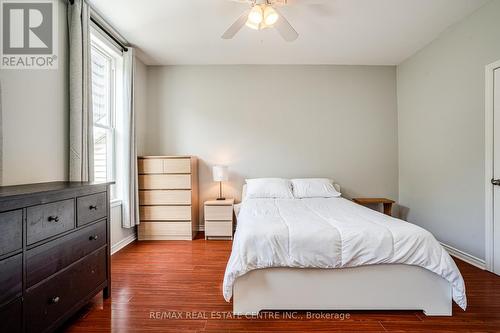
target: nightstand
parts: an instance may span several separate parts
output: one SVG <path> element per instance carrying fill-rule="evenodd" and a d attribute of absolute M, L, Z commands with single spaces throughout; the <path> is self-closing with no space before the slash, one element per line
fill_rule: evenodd
<path fill-rule="evenodd" d="M 383 198 L 353 198 L 352 201 L 361 205 L 365 205 L 382 204 L 383 206 L 383 210 L 384 214 L 391 216 L 392 216 L 392 204 L 396 202 L 394 201 L 389 199 Z"/>
<path fill-rule="evenodd" d="M 204 203 L 205 236 L 205 239 L 216 238 L 232 239 L 233 235 L 233 213 L 234 199 L 227 199 L 223 200 L 211 200 Z"/>

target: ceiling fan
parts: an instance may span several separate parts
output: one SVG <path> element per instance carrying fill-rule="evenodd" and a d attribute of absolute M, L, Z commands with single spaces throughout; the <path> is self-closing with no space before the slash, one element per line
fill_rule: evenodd
<path fill-rule="evenodd" d="M 284 40 L 288 42 L 291 42 L 297 39 L 299 35 L 286 19 L 276 8 L 278 6 L 283 6 L 287 4 L 287 0 L 233 0 L 233 1 L 250 4 L 250 8 L 245 11 L 225 32 L 222 36 L 223 39 L 232 39 L 241 29 L 245 25 L 250 28 L 256 30 L 260 30 L 270 28 L 275 28 Z"/>

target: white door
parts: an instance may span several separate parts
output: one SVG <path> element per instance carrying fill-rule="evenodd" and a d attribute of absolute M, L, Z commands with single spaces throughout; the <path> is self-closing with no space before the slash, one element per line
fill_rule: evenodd
<path fill-rule="evenodd" d="M 493 210 L 493 215 L 494 219 L 493 230 L 494 237 L 493 238 L 493 271 L 500 276 L 500 68 L 497 68 L 494 72 L 494 92 L 493 96 L 494 118 L 494 179 L 491 181 L 498 186 L 493 186 L 493 200 L 494 205 Z"/>

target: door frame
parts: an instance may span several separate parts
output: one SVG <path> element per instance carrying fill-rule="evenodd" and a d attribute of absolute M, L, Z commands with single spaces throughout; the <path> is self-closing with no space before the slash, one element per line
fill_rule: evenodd
<path fill-rule="evenodd" d="M 493 207 L 493 188 L 491 182 L 493 175 L 494 151 L 494 94 L 494 71 L 498 68 L 500 68 L 500 60 L 486 66 L 485 71 L 485 262 L 486 270 L 493 271 L 494 237 L 493 228 L 494 224 Z"/>

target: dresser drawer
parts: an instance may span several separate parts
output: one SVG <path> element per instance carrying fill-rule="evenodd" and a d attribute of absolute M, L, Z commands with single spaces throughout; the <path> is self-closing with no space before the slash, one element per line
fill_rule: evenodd
<path fill-rule="evenodd" d="M 75 211 L 73 198 L 68 200 L 61 201 L 48 204 L 40 205 L 27 208 L 27 244 L 29 245 L 50 237 L 72 229 L 75 227 L 75 221 L 74 217 Z"/>
<path fill-rule="evenodd" d="M 17 333 L 22 333 L 22 302 L 20 298 L 19 298 L 4 306 L 0 308 L 0 332 Z"/>
<path fill-rule="evenodd" d="M 91 225 L 65 236 L 27 251 L 26 256 L 26 283 L 28 288 L 64 268 L 70 265 L 75 261 L 85 256 L 106 244 L 106 225 L 107 221 L 103 220 L 95 224 Z"/>
<path fill-rule="evenodd" d="M 5 254 L 22 248 L 22 210 L 14 210 L 16 211 L 5 212 L 0 214 L 0 256 Z"/>
<path fill-rule="evenodd" d="M 205 216 L 205 220 L 219 220 L 232 221 L 233 213 L 233 206 L 211 206 L 205 205 L 204 212 Z"/>
<path fill-rule="evenodd" d="M 138 236 L 139 240 L 192 240 L 192 227 L 191 223 L 181 222 L 144 222 L 138 225 Z"/>
<path fill-rule="evenodd" d="M 99 193 L 90 195 L 77 198 L 77 226 L 81 226 L 105 217 L 107 213 L 107 203 L 106 192 Z"/>
<path fill-rule="evenodd" d="M 20 296 L 22 292 L 22 253 L 13 256 L 0 261 L 0 305 L 10 301 Z"/>
<path fill-rule="evenodd" d="M 53 328 L 51 325 L 55 324 L 58 319 L 66 313 L 77 303 L 82 299 L 87 296 L 106 280 L 106 249 L 103 249 L 86 257 L 81 261 L 75 264 L 59 274 L 27 292 L 25 299 L 25 310 L 30 319 L 26 321 L 26 332 L 41 332 Z"/>
<path fill-rule="evenodd" d="M 191 206 L 140 206 L 140 219 L 147 221 L 170 221 L 191 221 Z"/>
<path fill-rule="evenodd" d="M 173 190 L 178 189 L 191 189 L 191 175 L 139 175 L 139 189 L 169 189 Z"/>
<path fill-rule="evenodd" d="M 139 193 L 139 200 L 141 205 L 180 205 L 184 204 L 189 205 L 191 204 L 191 190 L 140 190 Z"/>
<path fill-rule="evenodd" d="M 148 159 L 138 159 L 138 170 L 140 174 L 159 174 L 163 173 L 180 174 L 187 174 L 191 173 L 191 158 L 152 158 Z"/>
<path fill-rule="evenodd" d="M 185 174 L 191 173 L 191 159 L 189 158 L 172 158 L 168 159 L 164 159 L 163 162 L 163 172 L 166 173 L 187 173 Z"/>
<path fill-rule="evenodd" d="M 233 227 L 232 222 L 230 221 L 206 221 L 205 224 L 205 231 L 206 237 L 216 236 L 225 237 L 232 237 Z"/>
<path fill-rule="evenodd" d="M 138 172 L 142 174 L 156 174 L 163 173 L 163 160 L 161 159 L 139 159 L 138 162 Z"/>

